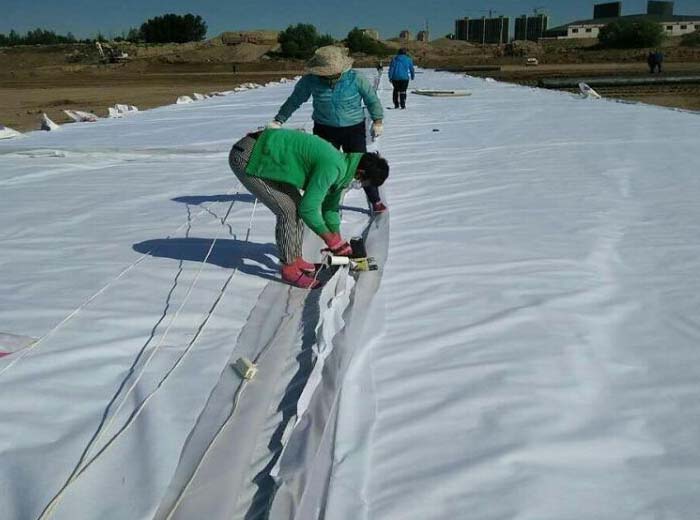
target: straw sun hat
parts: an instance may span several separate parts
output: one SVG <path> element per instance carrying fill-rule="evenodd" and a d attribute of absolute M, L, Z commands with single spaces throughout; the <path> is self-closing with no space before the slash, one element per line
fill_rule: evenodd
<path fill-rule="evenodd" d="M 350 69 L 353 63 L 353 59 L 348 56 L 348 49 L 335 46 L 325 46 L 316 50 L 313 56 L 306 62 L 306 72 L 312 74 L 320 76 L 332 76 L 340 74 Z"/>

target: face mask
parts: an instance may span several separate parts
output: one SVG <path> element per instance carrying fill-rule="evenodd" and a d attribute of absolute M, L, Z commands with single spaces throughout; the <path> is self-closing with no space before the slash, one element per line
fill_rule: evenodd
<path fill-rule="evenodd" d="M 332 76 L 323 76 L 322 78 L 330 85 L 335 85 L 338 81 L 340 79 L 340 75 L 336 75 Z"/>
<path fill-rule="evenodd" d="M 364 188 L 363 187 L 361 180 L 355 179 L 350 183 L 349 188 L 351 189 L 355 189 L 355 190 Z"/>

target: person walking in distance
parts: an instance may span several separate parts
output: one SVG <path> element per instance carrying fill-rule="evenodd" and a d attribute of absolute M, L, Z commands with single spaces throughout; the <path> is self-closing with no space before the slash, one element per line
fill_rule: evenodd
<path fill-rule="evenodd" d="M 314 279 L 315 265 L 302 258 L 304 224 L 321 237 L 330 252 L 337 256 L 350 256 L 352 247 L 341 237 L 339 208 L 344 191 L 352 185 L 380 187 L 389 175 L 388 162 L 376 153 L 343 153 L 321 138 L 296 130 L 268 129 L 261 132 L 249 134 L 233 145 L 229 157 L 229 165 L 244 187 L 276 215 L 275 235 L 281 263 L 281 278 L 289 284 L 304 288 L 314 288 L 320 284 Z"/>
<path fill-rule="evenodd" d="M 314 122 L 313 133 L 329 142 L 338 149 L 348 153 L 363 153 L 367 151 L 365 117 L 362 102 L 366 106 L 372 120 L 371 136 L 377 139 L 383 132 L 383 111 L 375 89 L 365 77 L 351 68 L 353 61 L 347 54 L 347 49 L 335 46 L 326 46 L 318 49 L 306 64 L 307 73 L 298 82 L 289 98 L 283 103 L 273 121 L 268 124 L 268 128 L 280 128 L 299 107 L 311 97 L 313 98 L 313 109 L 312 118 Z M 380 213 L 387 210 L 376 187 L 368 184 L 364 189 L 369 204 L 373 212 Z"/>
<path fill-rule="evenodd" d="M 415 80 L 415 73 L 413 61 L 407 53 L 406 49 L 401 48 L 391 62 L 389 67 L 388 76 L 393 86 L 393 98 L 394 108 L 406 109 L 407 88 L 410 80 Z"/>

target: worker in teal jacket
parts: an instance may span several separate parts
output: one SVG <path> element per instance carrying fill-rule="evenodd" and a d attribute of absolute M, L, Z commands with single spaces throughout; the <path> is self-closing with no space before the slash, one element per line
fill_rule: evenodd
<path fill-rule="evenodd" d="M 280 128 L 297 109 L 312 96 L 313 108 L 312 118 L 314 122 L 313 133 L 327 140 L 337 148 L 347 152 L 365 153 L 367 149 L 366 142 L 365 115 L 362 103 L 366 106 L 372 121 L 371 134 L 374 139 L 383 134 L 383 111 L 375 89 L 363 75 L 351 69 L 353 61 L 347 54 L 347 49 L 334 46 L 327 46 L 318 49 L 314 55 L 307 63 L 307 74 L 300 79 L 290 96 L 281 107 L 274 119 L 267 127 Z M 387 210 L 376 187 L 370 186 L 364 189 L 373 212 L 382 212 Z"/>
<path fill-rule="evenodd" d="M 406 109 L 407 88 L 410 80 L 415 80 L 415 71 L 413 61 L 407 53 L 406 49 L 401 48 L 394 57 L 391 62 L 389 67 L 388 76 L 393 86 L 393 101 L 395 109 Z"/>
<path fill-rule="evenodd" d="M 339 210 L 343 193 L 351 184 L 380 187 L 388 177 L 389 167 L 385 159 L 374 153 L 346 153 L 338 151 L 328 142 L 318 137 L 294 130 L 268 129 L 262 132 L 247 135 L 233 146 L 229 158 L 230 167 L 243 185 L 277 216 L 276 240 L 282 265 L 281 272 L 283 280 L 298 287 L 313 288 L 318 285 L 314 277 L 315 265 L 302 259 L 304 224 L 321 237 L 334 255 L 347 256 L 352 252 L 350 245 L 340 235 L 340 220 Z"/>

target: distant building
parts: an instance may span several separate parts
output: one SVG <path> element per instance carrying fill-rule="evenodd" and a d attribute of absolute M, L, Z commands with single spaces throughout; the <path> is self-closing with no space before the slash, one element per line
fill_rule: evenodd
<path fill-rule="evenodd" d="M 674 6 L 674 1 L 659 1 L 649 0 L 647 8 L 647 13 L 650 15 L 657 15 L 666 17 L 669 16 L 673 16 Z"/>
<path fill-rule="evenodd" d="M 597 38 L 601 28 L 615 21 L 628 21 L 635 22 L 650 21 L 660 24 L 667 36 L 680 36 L 700 30 L 700 15 L 673 15 L 674 7 L 673 2 L 650 0 L 647 5 L 647 13 L 643 14 L 608 17 L 604 17 L 599 15 L 621 12 L 620 2 L 596 5 L 594 9 L 594 19 L 577 21 L 548 30 L 544 36 L 562 39 L 587 38 Z"/>
<path fill-rule="evenodd" d="M 469 34 L 468 30 L 469 24 L 469 18 L 463 18 L 455 21 L 454 39 L 464 41 L 468 41 Z"/>
<path fill-rule="evenodd" d="M 417 33 L 416 40 L 422 42 L 429 42 L 429 31 L 425 30 L 422 30 Z"/>
<path fill-rule="evenodd" d="M 361 32 L 365 35 L 376 40 L 379 40 L 379 34 L 378 30 L 369 28 L 364 28 L 366 29 L 360 29 Z"/>
<path fill-rule="evenodd" d="M 411 40 L 411 35 L 410 31 L 406 30 L 402 30 L 399 35 L 399 39 L 406 41 L 407 41 Z"/>
<path fill-rule="evenodd" d="M 607 18 L 614 18 L 622 16 L 622 2 L 614 2 L 599 4 L 594 5 L 594 19 Z"/>
<path fill-rule="evenodd" d="M 539 14 L 535 16 L 530 16 L 524 15 L 515 19 L 515 25 L 514 40 L 526 40 L 535 41 L 544 36 L 548 28 L 549 19 L 546 14 Z"/>
<path fill-rule="evenodd" d="M 510 19 L 507 17 L 500 16 L 496 18 L 488 18 L 484 17 L 477 19 L 463 18 L 455 21 L 455 39 L 477 43 L 487 43 L 491 44 L 506 43 L 509 41 L 509 31 Z"/>

